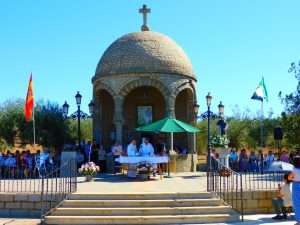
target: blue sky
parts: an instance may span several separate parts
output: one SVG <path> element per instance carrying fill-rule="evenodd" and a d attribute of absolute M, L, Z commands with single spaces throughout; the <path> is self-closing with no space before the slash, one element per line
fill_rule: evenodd
<path fill-rule="evenodd" d="M 149 25 L 151 29 L 168 35 L 183 47 L 191 60 L 198 79 L 198 100 L 203 111 L 205 104 L 205 96 L 209 90 L 214 97 L 213 101 L 215 109 L 221 99 L 225 105 L 225 113 L 230 116 L 232 107 L 237 103 L 241 109 L 248 107 L 254 114 L 260 107 L 259 102 L 250 99 L 263 74 L 266 82 L 269 94 L 269 103 L 265 105 L 266 113 L 271 107 L 277 116 L 283 108 L 277 96 L 278 92 L 288 93 L 296 89 L 296 81 L 292 74 L 287 73 L 290 62 L 300 60 L 300 31 L 299 27 L 300 17 L 299 11 L 300 1 L 296 0 L 229 0 L 225 1 L 215 0 L 183 0 L 179 1 L 169 0 L 160 1 L 116 0 L 103 1 L 95 0 L 68 0 L 34 1 L 17 0 L 13 1 L 0 1 L 0 102 L 13 98 L 25 98 L 30 71 L 33 73 L 35 97 L 39 99 L 47 99 L 62 104 L 66 99 L 72 107 L 71 111 L 75 109 L 75 101 L 74 96 L 78 90 L 82 93 L 84 108 L 87 112 L 87 106 L 92 96 L 92 90 L 91 79 L 95 71 L 98 61 L 105 50 L 115 39 L 129 32 L 139 31 L 143 19 L 138 13 L 138 9 L 144 3 L 151 7 L 152 11 L 149 17 Z"/>

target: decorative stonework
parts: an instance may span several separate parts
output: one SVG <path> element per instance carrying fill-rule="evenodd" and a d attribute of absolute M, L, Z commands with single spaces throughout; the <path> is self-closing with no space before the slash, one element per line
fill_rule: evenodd
<path fill-rule="evenodd" d="M 185 75 L 195 80 L 195 77 L 190 60 L 188 58 L 181 47 L 168 37 L 160 33 L 149 31 L 130 33 L 123 36 L 117 40 L 106 50 L 97 67 L 95 75 L 98 76 L 103 76 L 118 75 L 126 73 L 136 74 L 137 73 L 155 73 L 159 77 L 161 73 Z"/>
<path fill-rule="evenodd" d="M 153 115 L 157 121 L 165 116 L 170 116 L 175 117 L 178 113 L 179 119 L 192 123 L 193 117 L 193 103 L 196 97 L 195 88 L 196 78 L 189 60 L 180 46 L 168 37 L 159 33 L 146 31 L 128 34 L 115 41 L 105 52 L 98 64 L 95 75 L 92 79 L 94 96 L 96 111 L 93 122 L 94 127 L 94 131 L 99 133 L 99 140 L 107 146 L 116 140 L 120 142 L 127 142 L 131 135 L 135 135 L 135 131 L 137 118 L 137 106 L 145 104 L 153 107 Z M 183 134 L 178 139 L 190 152 L 195 151 L 195 145 L 194 140 L 191 134 Z M 182 164 L 184 169 L 189 171 L 190 166 L 189 158 Z"/>

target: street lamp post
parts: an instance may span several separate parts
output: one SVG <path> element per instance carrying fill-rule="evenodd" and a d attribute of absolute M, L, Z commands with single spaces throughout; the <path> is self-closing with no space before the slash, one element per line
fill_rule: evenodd
<path fill-rule="evenodd" d="M 73 120 L 77 119 L 77 126 L 78 144 L 80 150 L 81 148 L 81 129 L 80 127 L 81 123 L 81 119 L 86 119 L 93 116 L 94 110 L 94 104 L 92 100 L 90 102 L 88 105 L 89 109 L 90 116 L 86 113 L 82 111 L 81 110 L 80 106 L 81 106 L 82 95 L 78 91 L 76 95 L 75 94 L 75 98 L 77 106 L 77 111 L 71 114 L 69 118 L 72 118 Z M 65 102 L 62 107 L 63 107 L 63 114 L 65 118 L 68 118 L 69 105 L 65 100 Z"/>
<path fill-rule="evenodd" d="M 206 97 L 207 111 L 203 113 L 198 116 L 200 106 L 196 103 L 194 104 L 194 108 L 195 118 L 207 119 L 207 155 L 207 191 L 209 188 L 209 180 L 208 178 L 211 171 L 211 133 L 210 135 L 211 129 L 211 120 L 218 118 L 223 118 L 224 112 L 224 106 L 221 101 L 220 104 L 219 103 L 218 108 L 219 114 L 215 114 L 215 113 L 211 111 L 211 107 L 212 97 L 210 93 L 208 93 Z"/>

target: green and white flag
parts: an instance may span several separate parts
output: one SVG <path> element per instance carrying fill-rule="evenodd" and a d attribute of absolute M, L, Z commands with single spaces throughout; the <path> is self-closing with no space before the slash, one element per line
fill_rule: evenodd
<path fill-rule="evenodd" d="M 268 103 L 268 94 L 264 80 L 263 76 L 262 79 L 259 84 L 257 88 L 256 89 L 256 90 L 251 98 L 251 99 L 256 100 L 262 101 L 266 100 Z"/>

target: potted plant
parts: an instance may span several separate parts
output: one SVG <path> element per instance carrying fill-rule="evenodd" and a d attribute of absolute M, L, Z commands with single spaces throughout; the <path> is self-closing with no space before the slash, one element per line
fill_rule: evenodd
<path fill-rule="evenodd" d="M 93 179 L 100 170 L 100 167 L 98 166 L 93 162 L 87 162 L 89 163 L 82 164 L 78 171 L 79 171 L 79 173 L 83 176 L 85 176 L 87 182 L 88 181 L 92 181 Z"/>
<path fill-rule="evenodd" d="M 223 167 L 218 171 L 220 176 L 223 177 L 229 177 L 231 175 L 231 171 L 227 168 L 225 167 Z"/>

